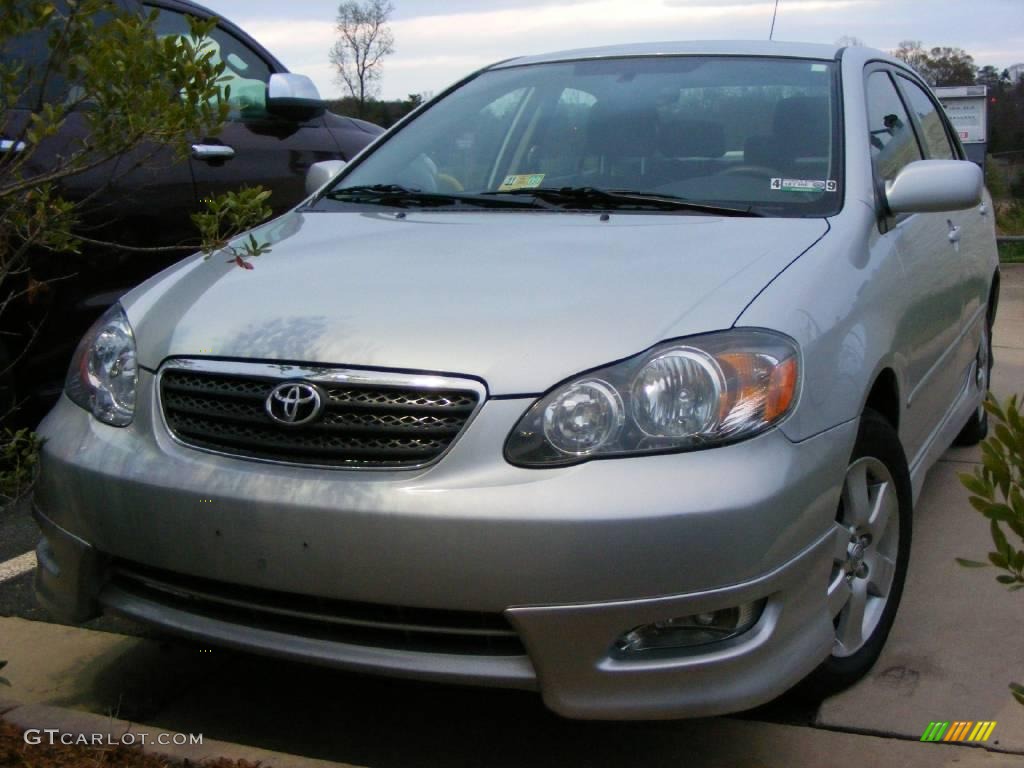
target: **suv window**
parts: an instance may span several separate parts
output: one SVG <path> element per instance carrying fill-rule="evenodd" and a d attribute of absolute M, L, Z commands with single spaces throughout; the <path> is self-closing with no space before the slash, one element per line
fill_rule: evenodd
<path fill-rule="evenodd" d="M 224 85 L 229 87 L 230 119 L 259 119 L 267 116 L 266 103 L 267 86 L 271 73 L 270 67 L 257 53 L 220 27 L 216 27 L 211 32 L 206 44 L 207 48 L 212 49 L 214 62 L 221 61 L 225 64 Z M 188 22 L 183 14 L 160 8 L 155 28 L 158 37 L 177 36 L 190 38 Z"/>
<path fill-rule="evenodd" d="M 923 159 L 912 128 L 910 118 L 888 73 L 877 71 L 869 74 L 866 87 L 871 153 L 877 175 L 885 181 L 893 180 L 902 168 L 911 162 Z"/>
<path fill-rule="evenodd" d="M 925 148 L 928 158 L 933 159 L 956 159 L 957 156 L 950 142 L 943 118 L 935 103 L 924 90 L 913 81 L 908 78 L 900 76 L 901 83 L 908 98 L 910 107 L 916 114 L 922 129 Z"/>
<path fill-rule="evenodd" d="M 35 109 L 39 103 L 71 105 L 81 100 L 81 91 L 68 81 L 65 75 L 65 66 L 51 67 L 50 37 L 67 23 L 69 11 L 67 0 L 57 0 L 53 3 L 55 10 L 46 26 L 6 40 L 0 51 L 0 65 L 17 67 L 9 84 L 13 95 L 3 94 L 4 99 L 11 98 L 15 106 L 21 108 Z M 107 11 L 98 11 L 90 19 L 95 28 L 102 26 L 110 21 L 111 14 Z"/>

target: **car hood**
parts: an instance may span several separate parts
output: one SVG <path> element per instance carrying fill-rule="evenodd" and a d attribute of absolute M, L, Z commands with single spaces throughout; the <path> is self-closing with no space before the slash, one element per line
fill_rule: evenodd
<path fill-rule="evenodd" d="M 724 218 L 702 215 L 612 215 L 607 221 L 587 213 L 495 211 L 475 212 L 295 212 L 256 229 L 256 238 L 270 243 L 271 251 L 252 260 L 253 270 L 238 268 L 227 254 L 186 258 L 121 299 L 136 333 L 141 366 L 154 369 L 171 356 L 203 356 L 304 362 L 462 374 L 480 377 L 496 395 L 537 393 L 578 372 L 638 353 L 662 340 L 730 327 L 745 307 L 778 273 L 828 231 L 824 219 Z"/>

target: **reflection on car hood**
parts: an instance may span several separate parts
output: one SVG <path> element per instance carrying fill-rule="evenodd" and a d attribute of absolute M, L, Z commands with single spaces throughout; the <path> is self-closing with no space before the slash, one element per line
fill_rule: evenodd
<path fill-rule="evenodd" d="M 749 301 L 782 269 L 828 230 L 822 219 L 743 219 L 682 215 L 614 215 L 604 223 L 594 214 L 537 212 L 410 212 L 402 219 L 389 211 L 331 213 L 292 212 L 262 227 L 256 234 L 272 243 L 272 251 L 254 259 L 252 271 L 238 268 L 223 254 L 191 257 L 145 283 L 122 300 L 136 332 L 141 365 L 154 370 L 168 356 L 212 356 L 406 369 L 475 375 L 486 381 L 493 395 L 537 393 L 578 372 L 635 354 L 661 340 L 730 327 Z"/>

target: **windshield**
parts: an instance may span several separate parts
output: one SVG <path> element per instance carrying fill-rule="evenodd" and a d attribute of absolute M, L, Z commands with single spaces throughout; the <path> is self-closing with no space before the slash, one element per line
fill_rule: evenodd
<path fill-rule="evenodd" d="M 839 210 L 841 183 L 836 136 L 833 62 L 761 57 L 664 56 L 604 59 L 520 66 L 483 72 L 431 106 L 344 175 L 329 191 L 325 203 L 400 205 L 414 195 L 438 205 L 472 205 L 504 197 L 522 202 L 535 196 L 547 208 L 641 208 L 638 194 L 703 204 L 770 216 L 824 216 Z M 610 196 L 606 192 L 629 192 L 630 196 Z"/>

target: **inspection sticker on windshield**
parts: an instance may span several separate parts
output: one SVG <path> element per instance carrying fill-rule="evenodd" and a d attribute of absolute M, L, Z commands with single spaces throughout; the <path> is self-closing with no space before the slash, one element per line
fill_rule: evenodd
<path fill-rule="evenodd" d="M 507 175 L 497 191 L 508 191 L 520 189 L 530 189 L 540 187 L 546 174 L 526 174 L 522 175 Z"/>
<path fill-rule="evenodd" d="M 777 191 L 798 192 L 833 192 L 837 191 L 837 182 L 834 180 L 817 180 L 797 179 L 771 178 L 770 188 Z"/>

